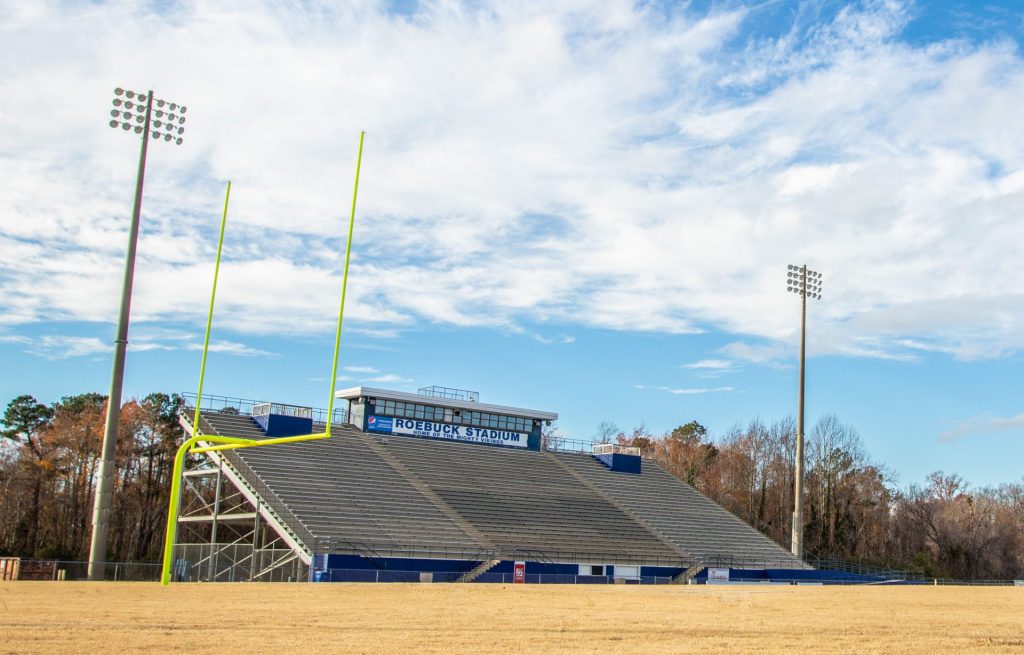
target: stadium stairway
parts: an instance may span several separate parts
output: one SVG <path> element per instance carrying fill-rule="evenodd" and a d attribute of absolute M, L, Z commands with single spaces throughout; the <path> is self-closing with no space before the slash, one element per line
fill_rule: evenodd
<path fill-rule="evenodd" d="M 468 583 L 473 581 L 503 561 L 500 559 L 491 559 L 482 562 L 456 580 L 456 582 L 463 583 Z"/>
<path fill-rule="evenodd" d="M 702 571 L 708 567 L 702 562 L 698 562 L 684 570 L 672 578 L 672 584 L 688 584 L 693 579 Z"/>

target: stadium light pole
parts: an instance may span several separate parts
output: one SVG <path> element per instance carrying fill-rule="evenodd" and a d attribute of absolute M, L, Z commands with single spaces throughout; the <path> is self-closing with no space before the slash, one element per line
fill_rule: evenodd
<path fill-rule="evenodd" d="M 103 580 L 104 574 L 115 467 L 115 461 L 130 309 L 148 143 L 150 138 L 180 145 L 183 141 L 186 107 L 160 99 L 154 100 L 152 89 L 145 93 L 116 88 L 112 102 L 110 127 L 141 136 L 141 147 L 137 173 L 132 219 L 130 227 L 114 353 L 113 366 L 101 457 L 94 503 L 88 573 L 88 580 Z"/>
<path fill-rule="evenodd" d="M 789 265 L 787 275 L 787 291 L 801 295 L 801 326 L 797 432 L 794 493 L 795 497 L 792 529 L 791 548 L 792 553 L 799 558 L 803 558 L 803 478 L 804 456 L 804 405 L 805 371 L 806 317 L 807 298 L 821 299 L 822 274 L 808 269 L 806 265 L 800 266 Z"/>

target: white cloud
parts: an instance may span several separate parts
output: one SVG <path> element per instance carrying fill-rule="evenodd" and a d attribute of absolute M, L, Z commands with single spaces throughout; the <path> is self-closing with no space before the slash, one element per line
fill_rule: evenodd
<path fill-rule="evenodd" d="M 575 337 L 570 335 L 566 336 L 548 337 L 539 334 L 534 335 L 534 339 L 545 345 L 566 345 L 575 343 L 576 339 Z"/>
<path fill-rule="evenodd" d="M 410 378 L 404 378 L 395 374 L 386 374 L 370 378 L 366 381 L 374 383 L 409 383 L 414 381 Z"/>
<path fill-rule="evenodd" d="M 729 360 L 709 359 L 705 359 L 688 364 L 681 365 L 681 368 L 688 369 L 696 369 L 701 370 L 705 369 L 710 370 L 724 370 L 732 368 L 732 364 Z"/>
<path fill-rule="evenodd" d="M 938 437 L 938 443 L 950 443 L 966 437 L 991 435 L 999 432 L 1016 431 L 1024 432 L 1024 413 L 1016 416 L 1005 418 L 1001 417 L 981 416 L 969 418 L 950 430 L 941 433 Z"/>
<path fill-rule="evenodd" d="M 25 350 L 31 354 L 54 360 L 93 355 L 112 351 L 112 345 L 93 337 L 63 336 L 43 336 L 33 339 Z"/>
<path fill-rule="evenodd" d="M 796 357 L 796 350 L 784 348 L 773 344 L 752 344 L 740 341 L 727 344 L 718 350 L 719 352 L 735 359 L 756 364 L 769 365 L 776 365 L 788 358 Z"/>
<path fill-rule="evenodd" d="M 379 371 L 375 367 L 369 366 L 342 366 L 343 370 L 350 372 L 357 373 L 378 373 Z"/>
<path fill-rule="evenodd" d="M 330 6 L 230 1 L 215 4 L 39 3 L 0 11 L 0 57 L 10 64 L 0 83 L 0 176 L 7 182 L 0 203 L 0 327 L 65 320 L 108 322 L 115 316 L 137 141 L 103 124 L 112 86 L 152 83 L 161 96 L 189 104 L 185 145 L 152 144 L 132 320 L 141 327 L 171 319 L 201 323 L 205 316 L 224 179 L 234 180 L 216 326 L 247 334 L 333 334 L 357 132 L 368 130 L 345 327 L 387 338 L 421 322 L 512 329 L 529 322 L 676 333 L 724 330 L 741 336 L 721 353 L 738 361 L 770 363 L 789 357 L 798 326 L 798 305 L 781 284 L 786 263 L 808 263 L 825 273 L 824 300 L 810 307 L 811 352 L 909 359 L 926 349 L 965 359 L 996 357 L 1024 348 L 1024 295 L 1015 290 L 1024 225 L 1016 218 L 1024 195 L 1023 67 L 1020 55 L 1009 42 L 904 44 L 897 37 L 912 15 L 905 2 L 851 4 L 824 24 L 798 25 L 774 38 L 748 36 L 754 9 L 661 15 L 633 3 L 579 0 L 566 4 L 423 4 L 413 18 L 389 15 L 373 3 Z M 148 44 L 126 58 L 123 43 Z"/>
<path fill-rule="evenodd" d="M 696 395 L 708 393 L 717 393 L 734 391 L 734 388 L 730 386 L 722 386 L 724 387 L 706 388 L 680 388 L 658 387 L 659 390 L 675 395 Z"/>
<path fill-rule="evenodd" d="M 17 335 L 0 336 L 0 343 L 12 343 L 26 346 L 25 352 L 53 360 L 112 353 L 114 343 L 94 337 L 67 335 L 47 335 L 32 337 Z M 165 329 L 149 329 L 130 337 L 127 349 L 131 352 L 141 352 L 158 350 L 169 351 L 179 350 L 202 351 L 202 344 L 185 342 L 193 337 L 183 332 Z M 209 344 L 209 351 L 240 356 L 275 357 L 275 354 L 232 341 L 214 340 Z"/>
<path fill-rule="evenodd" d="M 209 352 L 226 354 L 247 357 L 276 357 L 275 353 L 252 347 L 241 343 L 230 341 L 222 340 L 220 341 L 211 341 L 208 348 Z M 189 350 L 202 351 L 202 344 L 189 344 L 186 348 Z"/>
<path fill-rule="evenodd" d="M 654 390 L 676 395 L 697 395 L 709 393 L 716 393 L 731 392 L 735 390 L 734 387 L 728 386 L 701 388 L 679 388 L 664 386 L 652 387 L 638 384 L 633 387 L 639 390 Z"/>

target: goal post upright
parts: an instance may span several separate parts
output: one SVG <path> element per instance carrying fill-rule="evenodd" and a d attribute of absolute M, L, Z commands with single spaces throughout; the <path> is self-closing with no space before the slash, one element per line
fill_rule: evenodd
<path fill-rule="evenodd" d="M 335 396 L 337 372 L 342 331 L 342 327 L 347 287 L 351 249 L 353 238 L 355 215 L 365 131 L 360 132 L 355 176 L 347 238 L 340 303 L 337 324 L 335 348 L 334 352 L 327 411 L 325 432 L 329 437 L 331 429 Z"/>

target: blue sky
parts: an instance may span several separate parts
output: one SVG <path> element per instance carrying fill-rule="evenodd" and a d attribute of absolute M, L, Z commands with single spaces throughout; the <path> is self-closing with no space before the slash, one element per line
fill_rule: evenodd
<path fill-rule="evenodd" d="M 696 419 L 717 435 L 756 416 L 771 421 L 795 412 L 799 299 L 785 292 L 786 265 L 806 263 L 824 274 L 824 298 L 810 306 L 807 419 L 833 412 L 858 430 L 872 456 L 908 484 L 940 468 L 982 485 L 1019 479 L 1024 455 L 1022 259 L 1024 180 L 1023 11 L 1018 2 L 760 2 L 627 3 L 578 0 L 550 8 L 498 3 L 350 3 L 343 10 L 310 3 L 0 3 L 0 197 L 0 401 L 28 392 L 45 401 L 106 387 L 138 142 L 104 124 L 113 87 L 130 86 L 190 105 L 185 144 L 151 147 L 126 383 L 127 395 L 194 389 L 223 185 L 234 184 L 207 390 L 217 394 L 324 406 L 346 217 L 359 129 L 367 133 L 339 387 L 361 384 L 408 390 L 435 384 L 480 390 L 483 401 L 557 411 L 565 436 L 588 440 L 603 419 L 628 430 L 642 422 L 656 434 Z"/>

